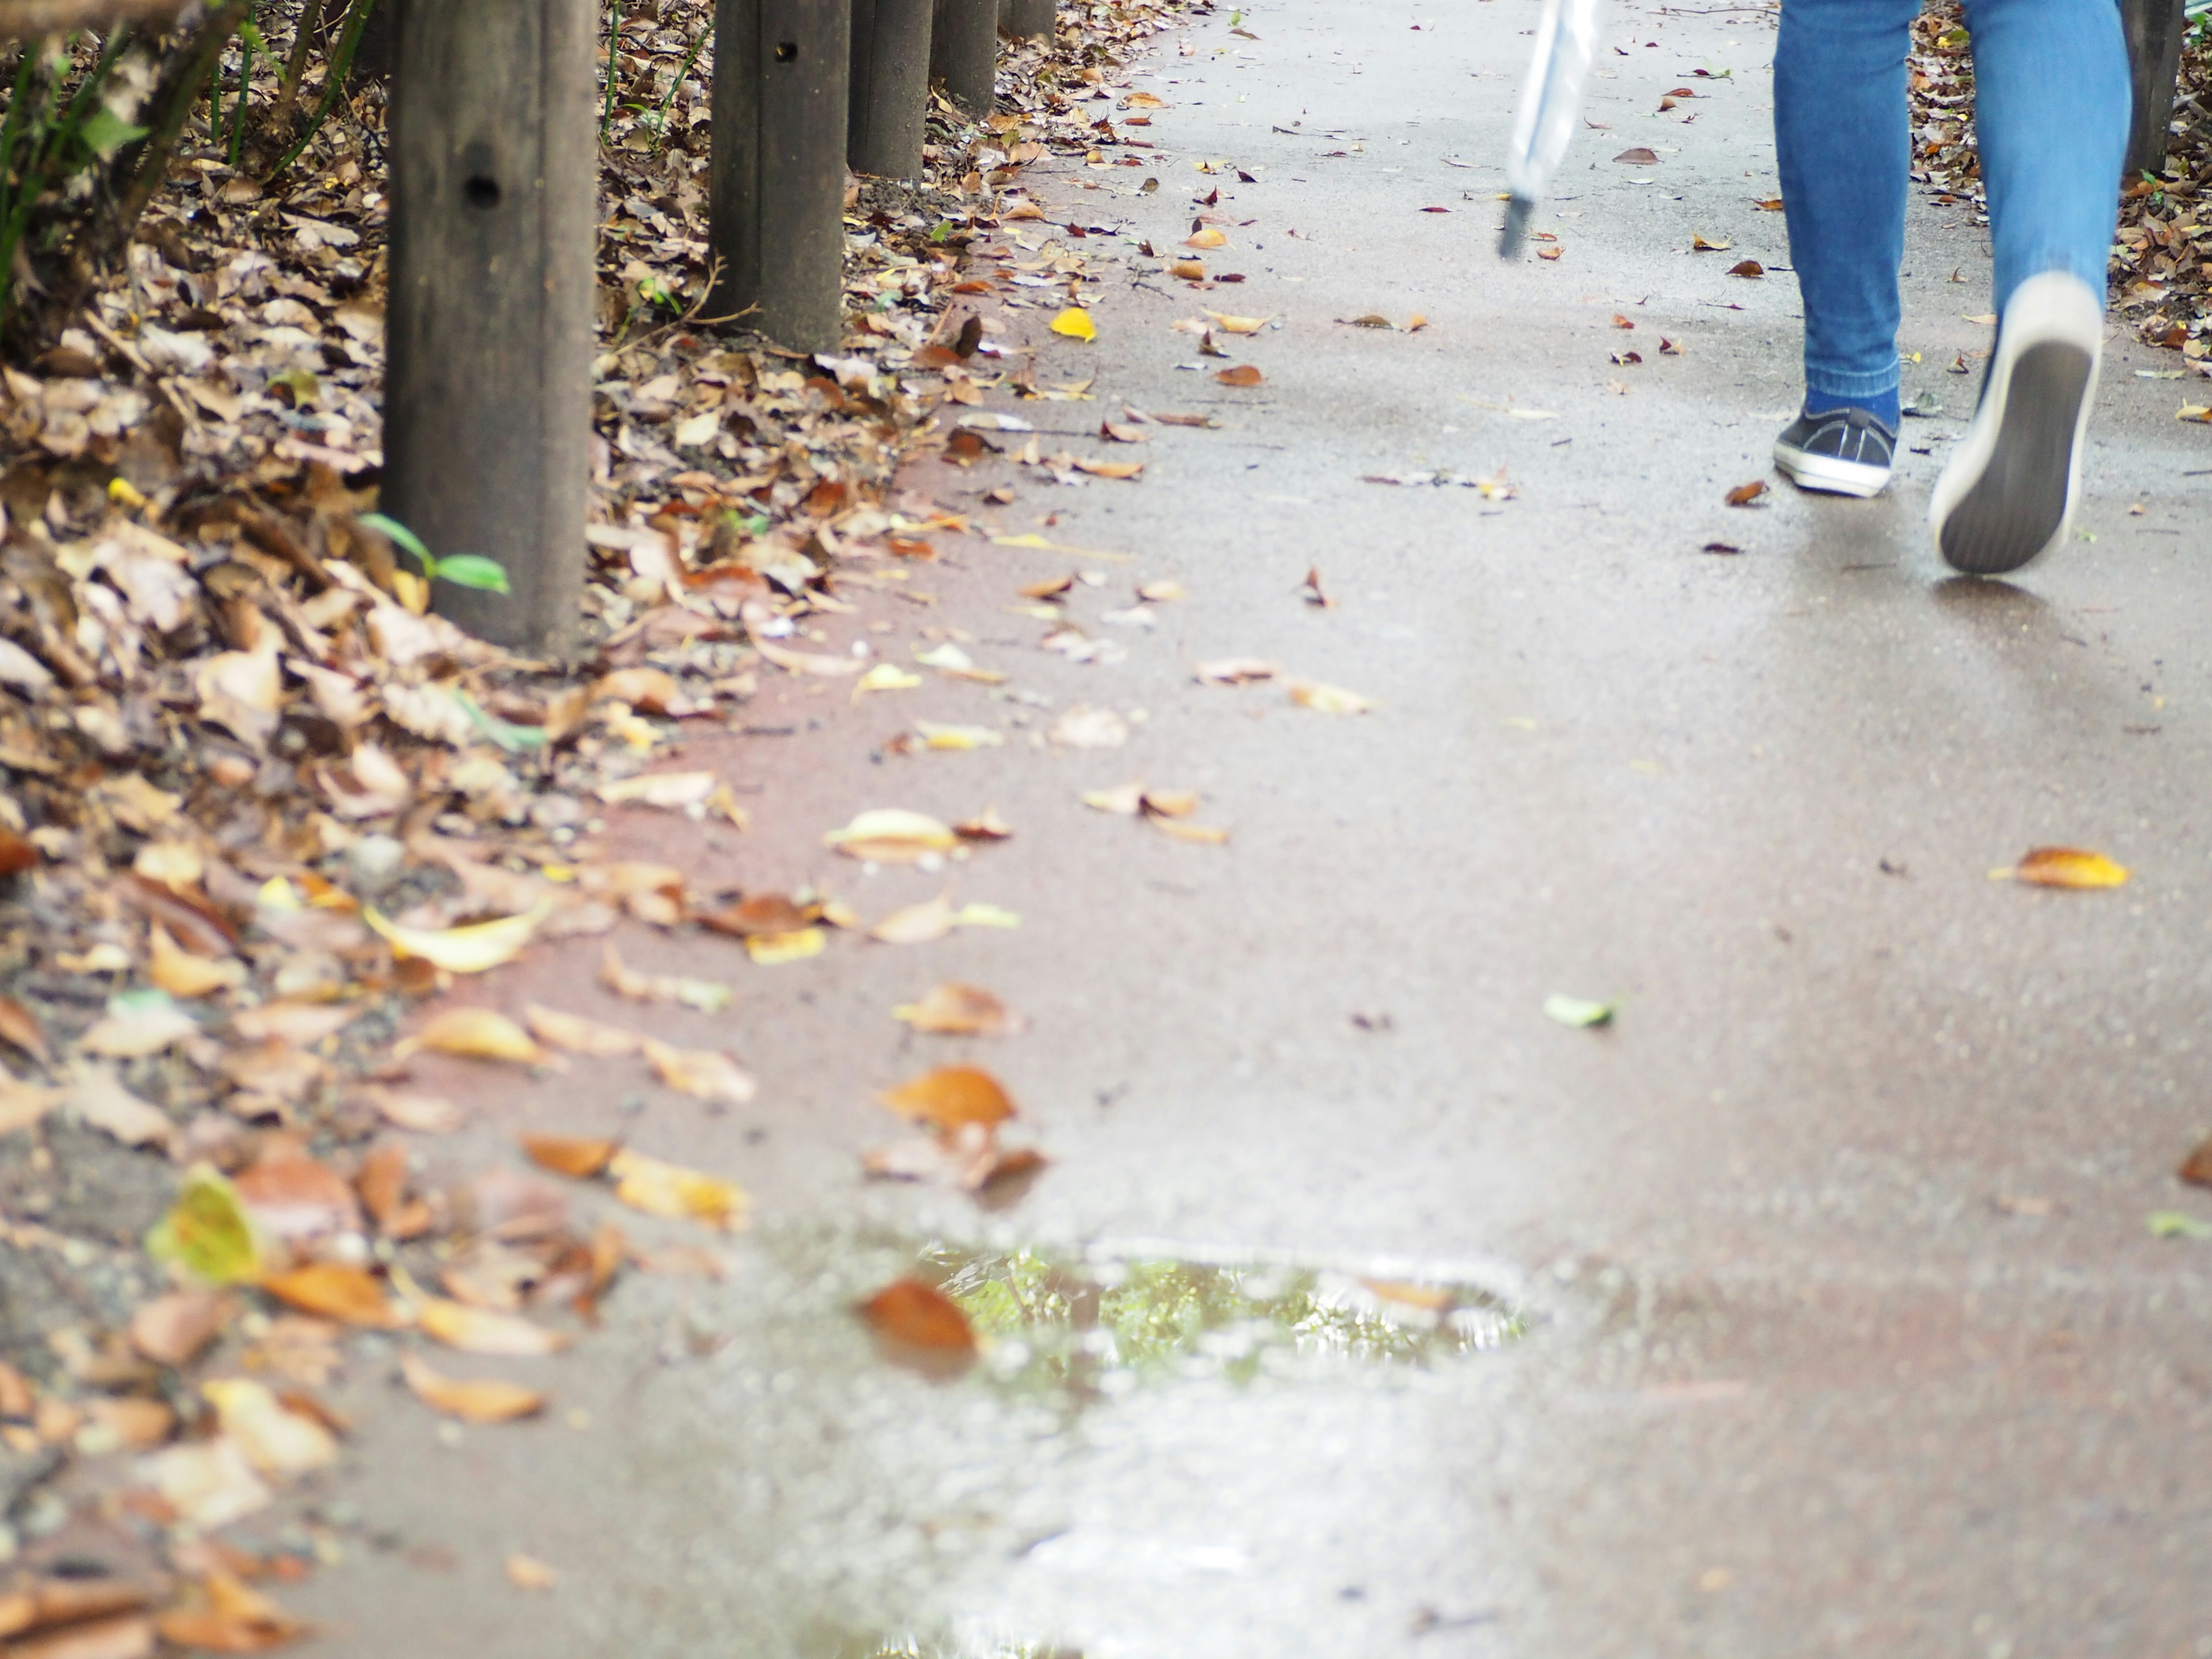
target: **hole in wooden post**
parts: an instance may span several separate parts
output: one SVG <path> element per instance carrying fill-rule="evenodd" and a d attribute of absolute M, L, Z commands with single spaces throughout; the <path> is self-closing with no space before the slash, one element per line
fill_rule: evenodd
<path fill-rule="evenodd" d="M 780 63 L 792 63 L 797 61 L 799 55 L 799 47 L 797 42 L 785 41 L 778 44 L 775 49 L 775 60 Z"/>
<path fill-rule="evenodd" d="M 495 179 L 483 174 L 473 174 L 466 179 L 464 188 L 465 198 L 470 207 L 483 210 L 489 210 L 499 205 L 501 197 L 501 188 Z"/>

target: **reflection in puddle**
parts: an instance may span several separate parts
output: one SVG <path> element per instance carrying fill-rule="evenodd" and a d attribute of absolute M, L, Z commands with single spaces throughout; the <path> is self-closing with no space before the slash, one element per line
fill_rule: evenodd
<path fill-rule="evenodd" d="M 1147 1382 L 1176 1377 L 1217 1376 L 1237 1382 L 1335 1363 L 1419 1364 L 1501 1346 L 1522 1334 L 1522 1320 L 1495 1295 L 1468 1283 L 1395 1281 L 1297 1266 L 1212 1263 L 1151 1255 L 1060 1259 L 1027 1249 L 993 1254 L 936 1244 L 921 1252 L 922 1271 L 959 1304 L 987 1344 L 986 1364 L 995 1378 L 1020 1389 L 1060 1391 L 1077 1399 L 1121 1394 Z"/>

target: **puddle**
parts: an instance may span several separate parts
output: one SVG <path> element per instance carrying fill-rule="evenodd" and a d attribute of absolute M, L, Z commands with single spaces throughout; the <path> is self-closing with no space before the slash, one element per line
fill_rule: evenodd
<path fill-rule="evenodd" d="M 917 1251 L 919 1270 L 958 1303 L 986 1343 L 984 1370 L 1004 1386 L 1085 1399 L 1122 1395 L 1150 1383 L 1196 1376 L 1243 1382 L 1263 1376 L 1292 1376 L 1348 1365 L 1428 1365 L 1503 1346 L 1522 1334 L 1522 1319 L 1504 1300 L 1478 1285 L 1436 1279 L 1393 1279 L 1285 1261 L 1210 1261 L 1149 1252 L 1107 1251 L 1065 1257 L 1029 1249 L 985 1252 L 937 1243 Z"/>

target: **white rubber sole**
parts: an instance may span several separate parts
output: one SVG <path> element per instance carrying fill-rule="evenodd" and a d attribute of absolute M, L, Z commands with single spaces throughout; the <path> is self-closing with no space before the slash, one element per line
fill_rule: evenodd
<path fill-rule="evenodd" d="M 1952 568 L 1969 574 L 1996 575 L 2022 568 L 2065 540 L 2078 495 L 2082 452 L 2101 352 L 2105 310 L 2101 298 L 2070 273 L 2048 272 L 2023 283 L 2008 301 L 1983 394 L 1967 432 L 1933 489 L 1929 520 L 1937 551 Z"/>
<path fill-rule="evenodd" d="M 1887 487 L 1893 469 L 1807 453 L 1795 446 L 1777 441 L 1773 452 L 1776 465 L 1802 489 L 1870 499 Z"/>

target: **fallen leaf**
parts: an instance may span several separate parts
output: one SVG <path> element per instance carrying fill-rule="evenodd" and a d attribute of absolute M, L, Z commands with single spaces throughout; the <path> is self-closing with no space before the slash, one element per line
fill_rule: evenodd
<path fill-rule="evenodd" d="M 441 1134 L 455 1132 L 465 1120 L 459 1108 L 443 1097 L 408 1091 L 374 1086 L 362 1091 L 362 1098 L 393 1127 L 417 1133 Z"/>
<path fill-rule="evenodd" d="M 482 1006 L 445 1009 L 413 1035 L 397 1045 L 393 1054 L 400 1059 L 420 1050 L 530 1066 L 544 1064 L 547 1056 L 521 1027 L 506 1016 Z"/>
<path fill-rule="evenodd" d="M 1016 1115 L 1016 1109 L 1001 1085 L 988 1073 L 975 1066 L 955 1066 L 934 1069 L 879 1096 L 880 1103 L 903 1118 L 927 1125 L 944 1135 L 970 1123 L 991 1127 Z"/>
<path fill-rule="evenodd" d="M 2153 1237 L 2162 1238 L 2212 1239 L 2212 1223 L 2182 1212 L 2160 1211 L 2146 1216 L 2146 1224 Z"/>
<path fill-rule="evenodd" d="M 176 1133 L 176 1126 L 167 1114 L 130 1091 L 109 1066 L 87 1064 L 78 1073 L 64 1094 L 68 1109 L 81 1121 L 129 1147 L 152 1146 L 167 1148 Z"/>
<path fill-rule="evenodd" d="M 915 731 L 923 739 L 925 747 L 932 750 L 965 751 L 1004 746 L 1006 733 L 997 728 L 973 726 L 953 725 L 919 720 L 915 724 Z"/>
<path fill-rule="evenodd" d="M 155 1624 L 163 1641 L 181 1648 L 221 1653 L 257 1653 L 289 1644 L 309 1635 L 313 1627 L 289 1614 L 270 1598 L 247 1586 L 233 1574 L 217 1570 L 210 1571 L 186 1601 L 160 1613 Z M 76 1659 L 94 1659 L 85 1654 Z"/>
<path fill-rule="evenodd" d="M 1657 164 L 1659 158 L 1652 149 L 1644 147 L 1635 147 L 1623 151 L 1613 158 L 1613 161 L 1636 166 L 1650 166 Z"/>
<path fill-rule="evenodd" d="M 34 1127 L 64 1098 L 68 1091 L 26 1084 L 0 1073 L 0 1136 Z"/>
<path fill-rule="evenodd" d="M 147 1251 L 155 1260 L 175 1264 L 204 1284 L 218 1287 L 252 1279 L 261 1274 L 264 1255 L 263 1242 L 231 1182 L 210 1164 L 191 1165 L 181 1179 L 179 1194 L 163 1219 L 148 1234 Z"/>
<path fill-rule="evenodd" d="M 540 1167 L 574 1179 L 591 1179 L 603 1173 L 621 1147 L 617 1141 L 582 1138 L 532 1135 L 523 1137 L 520 1143 L 526 1156 Z"/>
<path fill-rule="evenodd" d="M 518 1316 L 471 1306 L 434 1297 L 418 1301 L 414 1307 L 416 1326 L 428 1337 L 451 1348 L 482 1355 L 536 1357 L 559 1352 L 571 1345 L 565 1334 L 544 1328 Z"/>
<path fill-rule="evenodd" d="M 217 1436 L 209 1439 L 171 1446 L 143 1460 L 138 1466 L 139 1478 L 157 1492 L 181 1520 L 206 1530 L 222 1528 L 274 1502 L 274 1493 L 255 1472 L 245 1452 L 228 1437 Z"/>
<path fill-rule="evenodd" d="M 721 1012 L 734 999 L 734 990 L 726 984 L 687 976 L 650 974 L 628 968 L 611 943 L 603 948 L 600 976 L 602 983 L 626 998 L 638 1001 L 677 1003 L 708 1014 Z"/>
<path fill-rule="evenodd" d="M 1123 717 L 1114 711 L 1079 705 L 1066 711 L 1057 719 L 1047 734 L 1050 742 L 1072 748 L 1095 749 L 1121 746 L 1128 739 L 1129 727 Z"/>
<path fill-rule="evenodd" d="M 900 809 L 873 809 L 858 813 L 846 827 L 825 834 L 824 843 L 845 855 L 876 863 L 914 863 L 957 846 L 959 839 L 948 826 L 922 814 Z"/>
<path fill-rule="evenodd" d="M 750 1103 L 757 1094 L 757 1082 L 730 1056 L 719 1051 L 680 1049 L 647 1036 L 643 1041 L 643 1052 L 650 1067 L 663 1084 L 690 1097 L 719 1104 L 741 1106 Z"/>
<path fill-rule="evenodd" d="M 643 1212 L 673 1218 L 689 1218 L 726 1231 L 744 1224 L 750 1200 L 736 1184 L 623 1148 L 611 1158 L 606 1171 L 615 1180 L 617 1200 Z"/>
<path fill-rule="evenodd" d="M 1769 493 L 1769 484 L 1763 479 L 1756 479 L 1730 489 L 1723 497 L 1726 504 L 1732 507 L 1744 507 Z"/>
<path fill-rule="evenodd" d="M 1765 268 L 1756 260 L 1747 258 L 1730 267 L 1727 274 L 1735 276 L 1748 278 L 1760 278 L 1765 275 Z"/>
<path fill-rule="evenodd" d="M 240 986 L 247 978 L 245 964 L 234 959 L 217 961 L 191 954 L 179 946 L 164 927 L 156 921 L 149 926 L 147 977 L 155 988 L 174 997 L 189 1000 Z"/>
<path fill-rule="evenodd" d="M 1542 1011 L 1546 1017 L 1561 1024 L 1578 1028 L 1589 1028 L 1610 1024 L 1617 1010 L 1617 1004 L 1611 1002 L 1596 1002 L 1557 994 L 1547 997 L 1542 1006 Z"/>
<path fill-rule="evenodd" d="M 611 805 L 635 804 L 673 810 L 706 805 L 720 781 L 713 772 L 696 771 L 692 772 L 647 774 L 601 785 L 595 793 L 602 802 Z M 860 665 L 856 659 L 851 663 L 851 672 L 858 672 Z"/>
<path fill-rule="evenodd" d="M 2009 872 L 1994 872 L 1997 875 L 2009 874 L 2014 879 L 2039 886 L 2081 890 L 2118 888 L 2128 881 L 2130 872 L 2099 852 L 2064 847 L 2042 847 L 2029 850 Z"/>
<path fill-rule="evenodd" d="M 490 921 L 441 930 L 415 929 L 390 922 L 374 906 L 363 908 L 362 921 L 392 945 L 396 957 L 419 957 L 446 971 L 461 974 L 482 973 L 513 960 L 523 949 L 554 907 L 549 899 L 524 914 Z"/>
<path fill-rule="evenodd" d="M 181 1368 L 198 1357 L 222 1331 L 237 1313 L 236 1299 L 207 1290 L 179 1290 L 154 1298 L 133 1310 L 128 1332 L 134 1348 L 144 1358 L 159 1364 Z"/>
<path fill-rule="evenodd" d="M 809 927 L 781 933 L 755 933 L 744 939 L 748 957 L 760 966 L 779 966 L 820 955 L 827 947 L 827 934 L 821 927 Z"/>
<path fill-rule="evenodd" d="M 1212 227 L 1206 227 L 1200 229 L 1183 241 L 1182 246 L 1201 251 L 1222 248 L 1228 246 L 1228 239 L 1224 233 Z"/>
<path fill-rule="evenodd" d="M 1707 554 L 1726 556 L 1741 555 L 1744 550 L 1740 545 L 1714 539 L 1703 544 L 1700 550 Z"/>
<path fill-rule="evenodd" d="M 1272 319 L 1247 317 L 1209 311 L 1205 313 L 1224 332 L 1238 335 L 1255 335 L 1267 328 Z"/>
<path fill-rule="evenodd" d="M 963 841 L 993 842 L 1010 839 L 1015 831 L 997 814 L 994 807 L 988 807 L 982 813 L 953 825 L 955 834 Z"/>
<path fill-rule="evenodd" d="M 928 943 L 945 937 L 953 928 L 956 912 L 948 895 L 941 894 L 935 898 L 895 911 L 870 930 L 869 937 L 881 943 L 901 945 Z"/>
<path fill-rule="evenodd" d="M 859 1312 L 878 1336 L 891 1342 L 924 1349 L 972 1355 L 977 1349 L 976 1337 L 964 1313 L 949 1297 L 915 1278 L 903 1278 L 886 1285 L 860 1304 Z"/>
<path fill-rule="evenodd" d="M 199 1392 L 215 1408 L 222 1432 L 240 1448 L 260 1475 L 287 1481 L 336 1461 L 339 1448 L 335 1436 L 318 1420 L 288 1408 L 266 1384 L 249 1379 L 216 1379 L 202 1382 Z"/>
<path fill-rule="evenodd" d="M 1692 251 L 1726 251 L 1733 246 L 1732 239 L 1724 237 L 1717 240 L 1710 240 L 1700 234 L 1693 234 L 1692 245 Z"/>
<path fill-rule="evenodd" d="M 1231 831 L 1225 827 L 1193 823 L 1174 817 L 1147 814 L 1147 819 L 1155 829 L 1174 839 L 1195 844 L 1212 845 L 1226 845 L 1231 837 Z"/>
<path fill-rule="evenodd" d="M 1194 663 L 1194 677 L 1201 683 L 1224 685 L 1237 685 L 1269 681 L 1277 678 L 1280 672 L 1273 663 L 1255 658 L 1228 658 Z"/>
<path fill-rule="evenodd" d="M 277 1040 L 298 1046 L 312 1046 L 342 1030 L 362 1013 L 362 1005 L 312 1003 L 281 998 L 233 1013 L 230 1025 L 234 1035 L 251 1042 Z"/>
<path fill-rule="evenodd" d="M 641 1041 L 636 1034 L 584 1017 L 569 1014 L 534 1003 L 526 1006 L 523 1018 L 532 1035 L 545 1046 L 578 1055 L 592 1057 L 623 1057 L 638 1053 Z"/>
<path fill-rule="evenodd" d="M 893 1017 L 920 1033 L 957 1036 L 1003 1036 L 1018 1030 L 1018 1023 L 999 999 L 978 987 L 949 981 L 934 987 L 917 1002 L 894 1007 Z"/>
<path fill-rule="evenodd" d="M 261 1278 L 258 1287 L 288 1305 L 304 1312 L 351 1326 L 383 1329 L 398 1328 L 407 1322 L 380 1282 L 364 1268 L 343 1262 L 322 1261 Z"/>
<path fill-rule="evenodd" d="M 78 1047 L 84 1053 L 117 1059 L 138 1059 L 156 1054 L 200 1031 L 199 1024 L 177 1006 L 167 992 L 157 989 L 123 993 L 108 1000 L 105 1015 L 80 1036 Z"/>
<path fill-rule="evenodd" d="M 791 672 L 824 678 L 841 678 L 862 673 L 864 659 L 790 649 L 757 637 L 754 641 L 755 648 L 764 659 Z M 682 805 L 689 803 L 654 800 L 650 805 Z"/>
<path fill-rule="evenodd" d="M 1373 702 L 1351 690 L 1321 682 L 1298 680 L 1290 683 L 1290 700 L 1297 706 L 1328 714 L 1358 714 L 1369 712 L 1376 706 Z"/>
<path fill-rule="evenodd" d="M 1213 377 L 1218 383 L 1233 387 L 1249 387 L 1261 385 L 1265 377 L 1255 365 L 1243 364 L 1218 372 Z"/>
<path fill-rule="evenodd" d="M 2212 1139 L 2208 1139 L 2194 1148 L 2179 1168 L 2178 1174 L 2182 1181 L 2205 1186 L 2212 1186 Z"/>
<path fill-rule="evenodd" d="M 916 689 L 923 683 L 921 677 L 905 671 L 889 662 L 878 662 L 856 681 L 853 694 L 855 700 L 865 694 Z"/>
<path fill-rule="evenodd" d="M 1079 456 L 1073 460 L 1073 470 L 1085 474 L 1122 481 L 1133 480 L 1143 473 L 1146 464 L 1141 462 L 1116 462 Z"/>
<path fill-rule="evenodd" d="M 1055 334 L 1087 343 L 1096 341 L 1097 331 L 1090 312 L 1080 307 L 1070 307 L 1060 311 L 1054 319 L 1049 326 Z"/>
<path fill-rule="evenodd" d="M 1196 259 L 1176 259 L 1169 261 L 1165 266 L 1166 275 L 1191 282 L 1202 282 L 1207 275 L 1202 261 Z"/>
<path fill-rule="evenodd" d="M 412 1392 L 434 1410 L 478 1425 L 495 1424 L 534 1415 L 544 1410 L 546 1396 L 538 1391 L 500 1380 L 453 1380 L 436 1371 L 410 1351 L 402 1351 L 399 1362 L 403 1377 Z"/>
<path fill-rule="evenodd" d="M 45 1066 L 52 1062 L 52 1054 L 40 1023 L 29 1009 L 11 997 L 0 996 L 0 1038 Z"/>
<path fill-rule="evenodd" d="M 511 1553 L 506 1558 L 503 1569 L 510 1583 L 519 1589 L 529 1591 L 550 1590 L 557 1583 L 557 1575 L 551 1567 L 531 1556 L 518 1552 Z"/>

